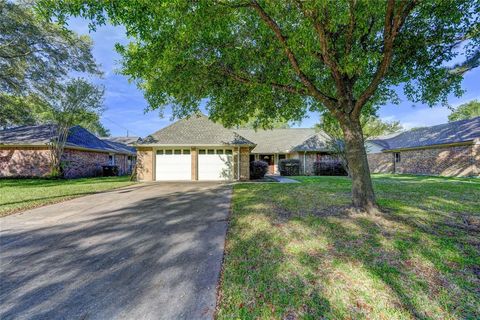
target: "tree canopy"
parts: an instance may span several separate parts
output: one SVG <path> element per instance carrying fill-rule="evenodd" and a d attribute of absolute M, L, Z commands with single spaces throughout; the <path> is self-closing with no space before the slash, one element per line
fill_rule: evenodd
<path fill-rule="evenodd" d="M 208 98 L 207 107 L 211 117 L 229 125 L 240 124 L 256 116 L 259 126 L 268 126 L 272 119 L 302 120 L 307 111 L 329 111 L 340 123 L 346 144 L 351 168 L 353 205 L 367 209 L 376 207 L 361 130 L 360 115 L 365 109 L 398 99 L 392 87 L 401 84 L 408 99 L 429 104 L 446 103 L 449 94 L 461 95 L 462 72 L 452 72 L 447 63 L 462 55 L 469 59 L 474 58 L 480 41 L 480 2 L 475 0 L 395 0 L 377 1 L 355 0 L 208 0 L 150 1 L 40 0 L 40 9 L 45 15 L 64 21 L 71 14 L 86 17 L 95 25 L 110 22 L 123 25 L 133 40 L 126 46 L 116 45 L 123 58 L 123 73 L 131 78 L 143 90 L 151 108 L 156 109 L 171 103 L 175 116 L 181 117 L 197 110 L 202 100 Z"/>
<path fill-rule="evenodd" d="M 449 122 L 454 121 L 474 118 L 480 116 L 480 101 L 476 100 L 471 101 L 460 105 L 448 116 Z"/>
<path fill-rule="evenodd" d="M 54 121 L 56 109 L 52 105 L 58 100 L 59 96 L 52 96 L 49 92 L 61 92 L 70 85 L 64 83 L 69 80 L 71 72 L 85 73 L 95 75 L 102 75 L 92 53 L 92 40 L 87 36 L 80 36 L 58 24 L 48 22 L 36 13 L 29 2 L 12 2 L 0 0 L 0 106 L 0 127 L 4 128 L 15 125 L 29 125 L 38 123 Z M 100 121 L 100 112 L 84 111 L 76 117 L 76 124 L 81 125 L 99 135 L 108 135 L 108 130 L 104 128 Z"/>

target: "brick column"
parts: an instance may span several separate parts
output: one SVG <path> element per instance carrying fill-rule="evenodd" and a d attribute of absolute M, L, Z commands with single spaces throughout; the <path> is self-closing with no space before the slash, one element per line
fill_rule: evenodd
<path fill-rule="evenodd" d="M 191 180 L 193 181 L 197 181 L 198 179 L 198 150 L 196 147 L 192 147 L 191 150 Z"/>

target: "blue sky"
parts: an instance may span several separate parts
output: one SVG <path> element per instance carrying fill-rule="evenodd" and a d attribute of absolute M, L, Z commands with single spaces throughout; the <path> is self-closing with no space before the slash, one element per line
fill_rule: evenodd
<path fill-rule="evenodd" d="M 110 131 L 113 136 L 122 136 L 127 134 L 127 129 L 130 136 L 145 136 L 171 123 L 168 107 L 164 113 L 164 119 L 155 111 L 144 113 L 147 105 L 142 93 L 134 84 L 129 83 L 126 77 L 116 72 L 120 67 L 120 56 L 114 49 L 115 43 L 128 43 L 123 27 L 105 26 L 98 27 L 95 32 L 89 32 L 87 21 L 79 18 L 70 19 L 69 28 L 80 34 L 88 34 L 94 41 L 93 54 L 104 72 L 104 78 L 97 81 L 105 86 L 105 104 L 106 110 L 102 117 L 102 122 Z M 434 125 L 447 122 L 447 118 L 451 111 L 444 107 L 438 107 L 430 108 L 424 105 L 412 103 L 403 98 L 399 105 L 390 104 L 381 107 L 379 113 L 380 117 L 386 120 L 397 120 L 407 129 L 414 127 Z M 449 104 L 454 107 L 474 99 L 480 99 L 480 67 L 466 74 L 463 83 L 464 95 L 459 98 L 451 97 Z M 300 124 L 295 125 L 301 127 L 312 127 L 318 120 L 318 114 L 313 113 Z"/>

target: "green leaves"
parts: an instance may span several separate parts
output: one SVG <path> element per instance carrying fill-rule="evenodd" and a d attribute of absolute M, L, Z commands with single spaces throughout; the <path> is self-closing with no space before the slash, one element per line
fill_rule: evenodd
<path fill-rule="evenodd" d="M 453 121 L 468 119 L 474 118 L 480 116 L 480 101 L 476 100 L 472 100 L 472 101 L 463 104 L 459 106 L 450 114 L 448 118 L 450 122 Z"/>

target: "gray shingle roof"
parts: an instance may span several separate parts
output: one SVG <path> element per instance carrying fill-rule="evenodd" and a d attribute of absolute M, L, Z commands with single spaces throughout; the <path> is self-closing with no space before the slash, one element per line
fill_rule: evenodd
<path fill-rule="evenodd" d="M 198 114 L 178 121 L 146 137 L 138 145 L 146 144 L 161 145 L 254 145 L 254 143 L 236 133 L 232 130 L 226 128 L 220 124 L 215 123 L 203 114 Z"/>
<path fill-rule="evenodd" d="M 54 135 L 56 126 L 49 124 L 43 124 L 45 125 L 23 126 L 0 130 L 0 146 L 3 145 L 11 146 L 16 145 L 35 146 L 36 145 L 40 146 L 49 143 Z M 114 145 L 101 140 L 87 130 L 80 126 L 75 126 L 70 129 L 70 132 L 66 142 L 66 147 L 81 148 L 110 152 L 125 153 L 132 154 L 136 152 L 132 147 L 131 150 L 125 149 L 127 146 Z"/>
<path fill-rule="evenodd" d="M 425 147 L 426 146 L 465 142 L 480 138 L 480 116 L 472 119 L 462 120 L 434 126 L 414 129 L 398 134 L 392 137 L 371 139 L 369 141 L 378 145 L 387 150 L 391 150 L 409 148 Z"/>
<path fill-rule="evenodd" d="M 102 140 L 107 141 L 118 142 L 126 145 L 130 145 L 130 146 L 135 144 L 139 141 L 140 137 L 132 136 L 134 137 L 128 136 L 119 136 L 117 137 L 109 137 L 101 138 Z"/>
<path fill-rule="evenodd" d="M 327 136 L 323 133 L 310 128 L 290 128 L 286 129 L 259 130 L 249 129 L 239 129 L 235 131 L 241 135 L 254 142 L 257 146 L 251 151 L 254 153 L 284 153 L 296 151 L 326 151 L 326 141 L 328 140 Z"/>

